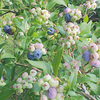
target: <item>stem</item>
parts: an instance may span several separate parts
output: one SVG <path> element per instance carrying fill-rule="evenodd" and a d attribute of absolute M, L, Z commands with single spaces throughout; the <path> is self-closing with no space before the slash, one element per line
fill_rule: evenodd
<path fill-rule="evenodd" d="M 68 53 L 71 58 L 71 56 L 70 47 L 69 49 L 68 47 Z"/>
<path fill-rule="evenodd" d="M 13 63 L 20 66 L 29 67 L 31 65 L 26 65 L 14 62 L 16 63 Z M 34 67 L 32 67 L 33 69 L 37 71 L 42 72 L 42 71 Z"/>
<path fill-rule="evenodd" d="M 6 14 L 11 12 L 12 13 L 16 13 L 15 9 L 14 11 L 8 11 L 0 15 L 1 16 L 5 15 Z"/>

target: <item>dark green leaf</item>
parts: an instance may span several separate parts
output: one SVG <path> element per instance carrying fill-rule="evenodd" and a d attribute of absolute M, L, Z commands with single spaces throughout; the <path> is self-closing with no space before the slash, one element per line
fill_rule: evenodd
<path fill-rule="evenodd" d="M 59 64 L 60 64 L 63 52 L 63 48 L 58 48 L 58 50 L 54 58 L 52 63 L 53 69 L 54 74 L 57 75 L 58 73 Z"/>
<path fill-rule="evenodd" d="M 51 68 L 51 65 L 44 61 L 32 61 L 27 59 L 26 61 L 27 61 L 33 66 L 37 68 L 43 69 L 45 73 L 46 72 L 50 72 Z"/>

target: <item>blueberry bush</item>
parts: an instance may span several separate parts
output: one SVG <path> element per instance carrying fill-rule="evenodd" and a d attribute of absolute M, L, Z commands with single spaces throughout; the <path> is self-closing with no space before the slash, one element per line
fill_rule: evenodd
<path fill-rule="evenodd" d="M 0 100 L 100 100 L 100 19 L 100 0 L 42 0 L 1 0 L 0 3 Z"/>

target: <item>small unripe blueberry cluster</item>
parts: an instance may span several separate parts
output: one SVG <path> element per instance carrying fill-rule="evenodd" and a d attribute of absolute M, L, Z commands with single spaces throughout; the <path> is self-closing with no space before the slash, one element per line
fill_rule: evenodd
<path fill-rule="evenodd" d="M 33 44 L 31 43 L 29 47 L 29 52 L 27 54 L 28 59 L 32 60 L 41 58 L 41 56 L 46 54 L 46 52 L 47 52 L 45 48 L 43 48 L 43 44 L 41 43 L 37 43 Z"/>
<path fill-rule="evenodd" d="M 71 63 L 64 62 L 63 65 L 67 70 L 71 71 L 71 69 L 72 69 L 77 72 L 79 71 L 79 66 L 81 66 L 81 62 L 79 61 L 75 61 L 77 60 L 73 59 L 69 62 Z"/>
<path fill-rule="evenodd" d="M 97 7 L 97 3 L 95 2 L 98 0 L 90 0 L 86 1 L 83 5 L 80 5 L 88 8 L 89 9 L 93 9 L 94 11 Z"/>
<path fill-rule="evenodd" d="M 5 83 L 2 75 L 0 82 L 0 86 L 2 87 L 6 85 L 6 83 Z"/>
<path fill-rule="evenodd" d="M 79 20 L 80 18 L 82 18 L 82 14 L 80 9 L 71 9 L 67 7 L 67 8 L 64 9 L 64 13 L 65 13 L 65 20 L 68 20 L 66 18 L 70 19 L 70 16 L 71 16 L 71 19 L 73 21 Z M 70 14 L 68 15 L 68 14 Z M 67 17 L 66 17 L 67 16 Z M 68 17 L 69 16 L 69 17 Z"/>
<path fill-rule="evenodd" d="M 89 61 L 90 65 L 93 67 L 99 67 L 100 65 L 100 53 L 99 55 L 100 49 L 100 43 L 98 42 L 99 38 L 98 40 L 97 38 L 97 43 L 90 43 L 86 49 L 85 47 L 85 50 L 82 55 L 82 57 L 85 61 Z"/>
<path fill-rule="evenodd" d="M 37 8 L 32 8 L 30 11 L 31 13 L 34 14 L 35 16 L 39 16 L 37 17 L 42 22 L 43 19 L 48 20 L 50 16 L 50 14 L 48 10 L 44 9 L 42 10 L 40 7 L 37 7 Z M 44 18 L 42 19 L 42 18 Z"/>
<path fill-rule="evenodd" d="M 47 99 L 54 100 L 58 100 L 58 98 L 61 98 L 59 100 L 64 100 L 64 93 L 63 95 L 64 90 L 64 86 L 63 85 L 59 85 L 59 82 L 57 78 L 53 78 L 48 74 L 47 73 L 44 77 L 39 79 L 38 81 L 38 85 L 41 86 L 43 90 L 42 93 L 40 100 L 49 100 Z"/>
<path fill-rule="evenodd" d="M 23 91 L 23 89 L 28 88 L 26 89 L 31 89 L 36 81 L 36 79 L 37 71 L 32 69 L 31 71 L 30 69 L 30 72 L 29 76 L 27 72 L 25 72 L 23 73 L 21 78 L 20 76 L 16 81 L 16 82 L 13 86 L 13 87 L 17 92 L 18 93 L 22 93 Z"/>
<path fill-rule="evenodd" d="M 66 38 L 62 38 L 60 39 L 63 43 L 65 40 L 65 44 L 67 48 L 70 48 L 71 44 L 72 44 L 72 45 L 76 43 L 74 42 L 79 40 L 79 36 L 78 36 L 80 33 L 80 29 L 78 25 L 76 24 L 71 23 L 73 22 L 68 22 L 68 23 L 64 25 L 64 30 L 65 30 L 67 34 Z M 67 42 L 66 43 L 66 41 L 67 41 Z"/>

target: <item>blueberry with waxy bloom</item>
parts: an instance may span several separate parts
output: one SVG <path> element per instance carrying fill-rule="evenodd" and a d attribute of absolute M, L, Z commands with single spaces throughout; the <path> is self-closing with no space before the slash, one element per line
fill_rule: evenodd
<path fill-rule="evenodd" d="M 51 99 L 55 98 L 57 93 L 57 92 L 56 88 L 52 87 L 50 87 L 46 92 L 47 97 Z"/>

